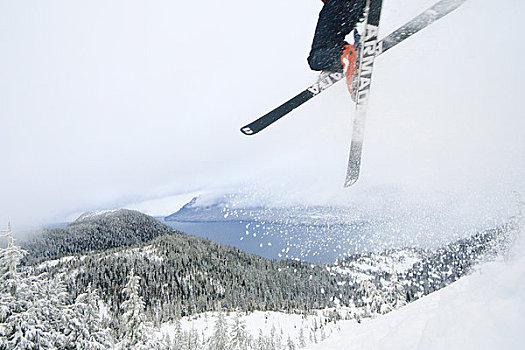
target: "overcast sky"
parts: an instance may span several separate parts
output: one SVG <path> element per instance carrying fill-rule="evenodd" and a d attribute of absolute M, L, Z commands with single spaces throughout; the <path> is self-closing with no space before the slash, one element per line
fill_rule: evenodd
<path fill-rule="evenodd" d="M 353 108 L 343 83 L 329 90 L 258 136 L 245 137 L 238 128 L 288 99 L 317 78 L 305 63 L 321 3 L 315 0 L 261 1 L 114 1 L 30 1 L 0 0 L 0 229 L 10 219 L 17 228 L 60 221 L 77 211 L 118 207 L 130 203 L 189 192 L 219 189 L 251 188 L 259 197 L 283 203 L 361 204 L 365 207 L 416 205 L 429 202 L 460 207 L 457 213 L 474 212 L 487 218 L 505 215 L 510 210 L 505 206 L 513 189 L 525 192 L 525 143 L 523 43 L 525 4 L 519 0 L 469 0 L 464 6 L 377 60 L 366 130 L 361 179 L 352 189 L 342 189 L 350 139 Z M 385 35 L 432 4 L 435 0 L 385 0 L 380 33 Z"/>

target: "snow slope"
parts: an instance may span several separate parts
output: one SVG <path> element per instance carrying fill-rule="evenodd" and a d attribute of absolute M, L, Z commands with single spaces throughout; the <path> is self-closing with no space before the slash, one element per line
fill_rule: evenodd
<path fill-rule="evenodd" d="M 269 312 L 255 311 L 249 314 L 232 312 L 225 315 L 226 323 L 231 326 L 234 322 L 235 317 L 238 315 L 241 321 L 245 324 L 248 337 L 255 340 L 261 335 L 270 336 L 274 332 L 280 339 L 281 344 L 286 342 L 288 338 L 293 340 L 295 344 L 300 344 L 301 331 L 303 334 L 305 343 L 309 343 L 314 336 L 320 339 L 325 337 L 329 337 L 337 331 L 337 325 L 332 322 L 325 323 L 326 318 L 322 309 L 318 310 L 308 315 L 290 314 L 279 312 Z M 188 317 L 181 318 L 181 327 L 184 332 L 189 332 L 193 329 L 198 331 L 198 334 L 203 336 L 208 339 L 213 336 L 217 314 L 217 312 L 210 312 Z M 168 335 L 173 336 L 175 333 L 175 324 L 170 322 L 162 325 L 160 331 L 155 335 L 159 338 Z M 323 329 L 317 329 L 315 332 L 313 329 L 324 323 Z"/>
<path fill-rule="evenodd" d="M 398 310 L 375 319 L 366 319 L 360 324 L 350 321 L 342 322 L 341 331 L 324 342 L 306 348 L 310 350 L 341 349 L 506 349 L 521 349 L 525 344 L 525 272 L 525 250 L 522 243 L 516 250 L 513 257 L 507 261 L 503 260 L 482 264 L 474 273 L 443 289 L 429 295 Z"/>

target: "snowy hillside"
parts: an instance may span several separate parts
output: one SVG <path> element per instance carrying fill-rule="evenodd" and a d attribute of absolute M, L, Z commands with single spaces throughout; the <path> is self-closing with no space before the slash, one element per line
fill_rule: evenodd
<path fill-rule="evenodd" d="M 389 349 L 409 350 L 414 349 L 488 349 L 522 349 L 525 343 L 525 334 L 523 330 L 525 323 L 525 251 L 523 243 L 506 259 L 501 258 L 494 262 L 486 263 L 476 268 L 472 274 L 443 289 L 422 298 L 400 309 L 378 318 L 365 320 L 360 324 L 350 321 L 341 321 L 340 332 L 324 342 L 306 348 L 310 350 Z"/>
<path fill-rule="evenodd" d="M 475 268 L 473 273 L 446 287 L 392 312 L 372 319 L 363 319 L 358 322 L 354 319 L 344 320 L 345 308 L 338 309 L 342 316 L 336 323 L 330 316 L 331 310 L 313 312 L 307 315 L 291 315 L 277 312 L 231 313 L 225 316 L 225 322 L 234 329 L 237 322 L 241 322 L 247 338 L 263 344 L 273 343 L 275 348 L 317 350 L 370 350 L 455 349 L 468 350 L 521 349 L 525 343 L 525 335 L 522 328 L 525 323 L 525 256 L 523 248 L 521 254 L 516 251 L 508 258 L 485 263 Z M 193 333 L 215 336 L 217 313 L 208 313 L 184 318 L 179 323 L 167 323 L 162 326 L 157 336 L 179 334 L 190 338 Z M 265 349 L 256 345 L 255 349 Z M 350 314 L 352 309 L 346 309 Z"/>

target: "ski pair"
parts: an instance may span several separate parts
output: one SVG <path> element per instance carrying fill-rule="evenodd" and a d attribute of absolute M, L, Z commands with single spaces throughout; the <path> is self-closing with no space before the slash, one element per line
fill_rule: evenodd
<path fill-rule="evenodd" d="M 378 42 L 376 37 L 375 54 L 373 58 L 377 57 L 421 30 L 454 10 L 464 3 L 467 0 L 441 0 L 431 7 Z M 251 123 L 241 128 L 241 132 L 247 135 L 253 135 L 259 132 L 275 122 L 320 93 L 330 87 L 338 81 L 344 78 L 344 75 L 340 73 L 334 73 L 315 83 L 300 93 L 268 113 Z M 348 186 L 355 182 L 359 174 L 360 160 L 360 150 L 357 146 L 362 144 L 362 133 L 364 125 L 358 125 L 360 130 L 361 142 L 357 142 L 353 148 L 357 153 L 351 151 L 349 170 L 350 177 L 345 181 L 345 185 Z M 377 23 L 378 23 L 381 10 L 379 6 L 379 14 L 368 13 L 367 24 L 372 25 L 375 20 L 374 16 L 377 16 Z M 382 3 L 382 0 L 370 0 L 368 8 L 377 12 L 378 8 L 373 2 Z M 352 161 L 352 154 L 359 154 L 359 163 L 355 157 L 353 163 Z M 357 171 L 350 175 L 352 164 Z M 367 36 L 363 35 L 361 40 L 366 40 Z M 369 40 L 373 41 L 373 36 Z M 361 102 L 367 102 L 367 98 L 365 100 Z M 364 108 L 360 109 L 364 112 Z"/>

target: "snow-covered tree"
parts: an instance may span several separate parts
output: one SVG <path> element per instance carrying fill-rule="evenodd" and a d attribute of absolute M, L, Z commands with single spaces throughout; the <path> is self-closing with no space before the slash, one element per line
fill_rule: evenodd
<path fill-rule="evenodd" d="M 326 333 L 325 328 L 323 325 L 320 330 L 321 335 L 320 336 L 321 341 L 325 341 L 326 339 Z"/>
<path fill-rule="evenodd" d="M 300 349 L 301 348 L 306 347 L 306 339 L 304 333 L 304 329 L 305 328 L 301 327 L 298 340 Z"/>
<path fill-rule="evenodd" d="M 181 349 L 176 347 L 175 346 L 172 340 L 168 334 L 164 334 L 161 338 L 157 340 L 157 345 L 156 349 L 159 350 L 164 350 Z"/>
<path fill-rule="evenodd" d="M 118 346 L 124 349 L 147 349 L 148 347 L 146 343 L 149 334 L 148 333 L 149 326 L 146 321 L 146 317 L 144 312 L 145 308 L 145 304 L 142 298 L 139 294 L 140 286 L 140 277 L 135 275 L 134 270 L 132 268 L 128 276 L 128 282 L 122 292 L 127 295 L 127 299 L 122 303 L 121 308 L 123 311 L 119 332 L 121 340 Z"/>
<path fill-rule="evenodd" d="M 68 319 L 67 314 L 71 307 L 64 283 L 58 279 L 49 279 L 47 275 L 43 274 L 38 276 L 20 277 L 14 296 L 4 292 L 0 293 L 0 303 L 2 311 L 2 318 L 0 326 L 0 338 L 2 342 L 2 349 L 14 349 L 65 348 L 68 343 L 67 332 Z"/>
<path fill-rule="evenodd" d="M 394 271 L 391 278 L 391 282 L 387 291 L 388 295 L 387 299 L 389 304 L 395 309 L 405 306 L 407 304 L 406 295 L 406 291 L 402 284 L 399 281 L 397 273 Z"/>
<path fill-rule="evenodd" d="M 110 342 L 110 338 L 109 331 L 102 327 L 102 318 L 100 314 L 100 300 L 97 291 L 92 289 L 90 285 L 87 290 L 82 294 L 78 295 L 68 314 L 68 326 L 70 329 L 70 334 L 68 335 L 69 343 L 74 344 L 74 348 L 78 350 L 85 350 L 108 349 Z"/>
<path fill-rule="evenodd" d="M 287 345 L 286 349 L 289 350 L 296 350 L 297 348 L 296 344 L 295 343 L 291 338 L 289 335 L 287 341 Z"/>
<path fill-rule="evenodd" d="M 201 349 L 201 344 L 200 340 L 199 335 L 196 329 L 192 327 L 186 336 L 187 342 L 187 349 L 190 350 L 197 350 Z"/>
<path fill-rule="evenodd" d="M 263 333 L 261 329 L 259 329 L 259 332 L 257 340 L 255 344 L 255 349 L 258 350 L 273 350 L 270 343 L 269 339 Z"/>
<path fill-rule="evenodd" d="M 6 237 L 8 242 L 7 248 L 0 249 L 0 281 L 2 281 L 1 287 L 1 291 L 8 292 L 12 295 L 15 295 L 19 276 L 17 272 L 17 268 L 19 265 L 21 260 L 27 252 L 14 244 L 14 239 L 12 233 L 10 224 L 8 224 L 8 229 L 4 231 L 0 231 L 0 237 Z"/>
<path fill-rule="evenodd" d="M 245 350 L 249 349 L 250 345 L 249 338 L 248 334 L 246 330 L 246 325 L 244 321 L 240 319 L 239 313 L 235 313 L 234 322 L 232 326 L 231 332 L 230 349 L 233 350 Z"/>
<path fill-rule="evenodd" d="M 318 342 L 316 332 L 316 330 L 312 329 L 311 328 L 310 337 L 310 342 L 313 343 L 317 344 Z"/>
<path fill-rule="evenodd" d="M 213 336 L 210 340 L 209 345 L 209 350 L 226 350 L 228 347 L 229 338 L 228 335 L 228 327 L 226 321 L 225 316 L 219 306 L 219 310 L 217 314 Z"/>
<path fill-rule="evenodd" d="M 371 316 L 377 314 L 381 314 L 381 309 L 383 304 L 386 304 L 382 294 L 373 283 L 369 281 L 365 281 L 362 286 L 362 293 L 363 297 L 362 301 L 366 309 L 366 315 Z"/>
<path fill-rule="evenodd" d="M 181 321 L 179 317 L 175 320 L 173 339 L 173 348 L 176 349 L 186 349 L 187 340 L 185 335 L 182 329 L 182 326 Z"/>
<path fill-rule="evenodd" d="M 90 290 L 86 293 L 81 294 L 73 304 L 61 274 L 52 278 L 46 274 L 22 276 L 17 270 L 19 264 L 26 252 L 14 244 L 10 225 L 7 231 L 8 247 L 0 250 L 0 326 L 0 349 L 38 349 L 43 348 L 56 349 L 105 349 L 111 345 L 107 331 L 100 326 L 100 317 L 97 303 L 98 297 L 95 292 Z"/>
<path fill-rule="evenodd" d="M 275 325 L 272 325 L 272 328 L 271 328 L 269 337 L 270 347 L 274 349 L 280 349 L 281 347 L 282 338 L 280 334 L 278 333 L 276 328 Z"/>
<path fill-rule="evenodd" d="M 59 322 L 63 303 L 61 296 L 62 286 L 57 286 L 50 289 L 42 276 L 34 277 L 21 277 L 17 271 L 17 267 L 25 253 L 22 249 L 15 245 L 10 226 L 4 235 L 8 240 L 8 247 L 0 250 L 0 349 L 35 349 L 40 347 L 54 348 L 56 344 L 64 340 L 65 336 L 54 330 L 53 326 Z"/>

